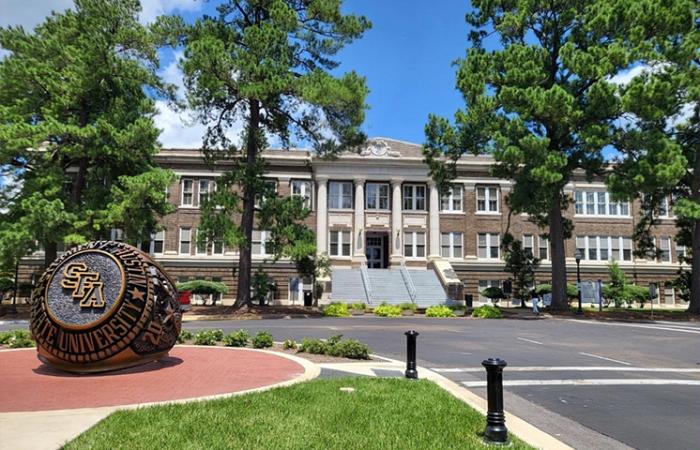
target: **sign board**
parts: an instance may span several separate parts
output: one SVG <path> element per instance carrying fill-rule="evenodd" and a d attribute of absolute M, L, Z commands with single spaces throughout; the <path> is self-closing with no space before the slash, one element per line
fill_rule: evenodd
<path fill-rule="evenodd" d="M 598 283 L 594 281 L 581 281 L 581 298 L 582 302 L 587 303 L 599 303 L 599 290 Z"/>
<path fill-rule="evenodd" d="M 552 295 L 551 293 L 547 293 L 542 295 L 542 302 L 543 306 L 551 306 L 552 299 Z"/>

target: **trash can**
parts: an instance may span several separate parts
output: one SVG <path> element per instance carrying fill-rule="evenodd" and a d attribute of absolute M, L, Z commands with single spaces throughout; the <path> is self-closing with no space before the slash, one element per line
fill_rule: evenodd
<path fill-rule="evenodd" d="M 473 295 L 471 294 L 465 294 L 464 299 L 465 299 L 466 307 L 468 308 L 472 308 L 473 306 Z"/>

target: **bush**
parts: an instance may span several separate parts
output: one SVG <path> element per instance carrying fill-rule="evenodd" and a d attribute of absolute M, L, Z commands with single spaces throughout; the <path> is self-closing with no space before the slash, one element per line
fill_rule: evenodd
<path fill-rule="evenodd" d="M 357 302 L 359 303 L 353 303 L 350 305 L 351 309 L 356 310 L 360 310 L 364 311 L 366 308 L 366 304 L 361 302 Z"/>
<path fill-rule="evenodd" d="M 352 359 L 369 359 L 369 349 L 367 345 L 355 339 L 349 339 L 345 340 L 342 340 L 333 345 L 329 346 L 328 353 L 331 356 L 337 356 Z"/>
<path fill-rule="evenodd" d="M 450 307 L 441 305 L 435 305 L 426 309 L 425 316 L 428 317 L 436 317 L 440 318 L 455 317 L 454 311 Z"/>
<path fill-rule="evenodd" d="M 402 312 L 403 311 L 411 311 L 415 312 L 417 309 L 417 305 L 411 302 L 407 302 L 405 303 L 401 303 L 399 306 Z"/>
<path fill-rule="evenodd" d="M 183 343 L 186 341 L 190 341 L 194 339 L 194 335 L 191 331 L 182 329 L 180 333 L 177 340 L 178 343 Z"/>
<path fill-rule="evenodd" d="M 321 339 L 304 338 L 299 346 L 298 351 L 300 352 L 314 354 L 326 354 L 328 351 L 328 343 Z"/>
<path fill-rule="evenodd" d="M 10 278 L 2 277 L 0 277 L 0 294 L 4 292 L 8 292 L 14 289 L 14 280 Z"/>
<path fill-rule="evenodd" d="M 205 295 L 212 294 L 228 294 L 228 287 L 222 282 L 218 282 L 206 280 L 192 280 L 181 283 L 177 283 L 176 287 L 178 291 L 191 291 L 192 293 Z"/>
<path fill-rule="evenodd" d="M 213 329 L 211 331 L 214 337 L 217 342 L 221 342 L 224 338 L 224 333 L 222 329 Z"/>
<path fill-rule="evenodd" d="M 493 286 L 484 289 L 481 293 L 481 295 L 491 300 L 495 303 L 505 298 L 505 296 L 501 288 Z"/>
<path fill-rule="evenodd" d="M 267 348 L 272 347 L 273 343 L 273 338 L 272 334 L 268 331 L 262 330 L 264 331 L 260 331 L 253 337 L 252 342 L 253 347 L 257 349 L 263 348 Z"/>
<path fill-rule="evenodd" d="M 217 339 L 217 335 L 216 330 L 202 330 L 197 332 L 194 336 L 194 345 L 202 345 L 209 346 L 216 345 Z"/>
<path fill-rule="evenodd" d="M 298 348 L 298 344 L 294 340 L 286 339 L 283 344 L 283 348 L 286 350 L 294 350 Z"/>
<path fill-rule="evenodd" d="M 324 316 L 331 317 L 348 317 L 350 314 L 348 309 L 348 305 L 345 303 L 332 303 L 324 308 L 323 312 Z"/>
<path fill-rule="evenodd" d="M 36 344 L 32 339 L 31 333 L 27 330 L 10 330 L 12 331 L 0 332 L 0 344 L 9 346 L 11 348 L 25 348 L 34 347 Z"/>
<path fill-rule="evenodd" d="M 374 315 L 381 317 L 401 317 L 401 307 L 394 305 L 388 305 L 384 303 L 374 308 Z"/>
<path fill-rule="evenodd" d="M 250 341 L 251 337 L 248 331 L 241 329 L 231 333 L 224 337 L 223 342 L 225 346 L 230 347 L 246 347 Z"/>
<path fill-rule="evenodd" d="M 483 305 L 476 308 L 472 311 L 472 317 L 485 318 L 502 318 L 502 313 L 500 309 L 494 306 L 488 305 Z"/>

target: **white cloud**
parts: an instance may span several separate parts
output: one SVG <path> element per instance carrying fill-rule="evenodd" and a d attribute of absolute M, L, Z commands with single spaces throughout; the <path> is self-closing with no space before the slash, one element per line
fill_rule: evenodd
<path fill-rule="evenodd" d="M 203 0 L 141 0 L 142 10 L 141 16 L 140 18 L 142 22 L 147 23 L 152 22 L 157 17 L 164 14 L 169 14 L 179 12 L 196 11 L 202 8 L 203 4 Z"/>
<path fill-rule="evenodd" d="M 643 65 L 639 65 L 629 69 L 621 72 L 610 78 L 610 82 L 623 86 L 629 84 L 633 78 L 649 70 L 649 66 Z"/>
<path fill-rule="evenodd" d="M 24 27 L 25 31 L 31 31 L 35 26 L 44 21 L 45 17 L 53 11 L 61 12 L 67 9 L 73 8 L 73 0 L 32 0 L 29 6 L 27 0 L 0 0 L 2 3 L 2 14 L 0 14 L 0 26 L 4 27 L 11 26 L 20 26 Z"/>

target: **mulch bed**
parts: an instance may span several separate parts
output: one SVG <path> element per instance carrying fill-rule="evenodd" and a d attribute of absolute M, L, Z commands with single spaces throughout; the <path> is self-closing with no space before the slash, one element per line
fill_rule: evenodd
<path fill-rule="evenodd" d="M 584 313 L 582 317 L 571 311 L 559 312 L 550 313 L 555 316 L 580 317 L 603 320 L 607 319 L 610 320 L 651 321 L 651 310 L 642 311 L 604 310 L 601 312 L 597 310 L 584 309 Z M 653 315 L 655 320 L 660 320 L 684 322 L 700 322 L 700 316 L 681 311 L 657 310 L 655 309 Z"/>
<path fill-rule="evenodd" d="M 288 349 L 284 349 L 282 343 L 274 343 L 273 347 L 264 349 L 287 354 L 303 358 L 315 363 L 337 363 L 360 362 L 372 361 L 371 357 L 367 360 L 359 360 L 341 357 L 337 357 L 325 355 L 312 354 L 303 352 L 297 352 L 297 350 Z M 194 345 L 192 341 L 186 341 L 181 344 L 188 345 Z M 215 345 L 220 347 L 225 345 L 221 342 L 217 342 Z"/>
<path fill-rule="evenodd" d="M 281 306 L 275 305 L 265 306 L 253 305 L 235 310 L 230 306 L 219 305 L 203 306 L 192 306 L 191 310 L 186 313 L 185 317 L 192 315 L 221 318 L 223 317 L 233 319 L 267 318 L 292 317 L 321 317 L 324 315 L 319 308 L 315 307 L 289 306 Z"/>

